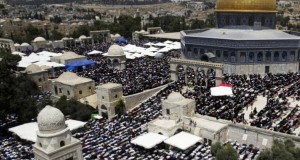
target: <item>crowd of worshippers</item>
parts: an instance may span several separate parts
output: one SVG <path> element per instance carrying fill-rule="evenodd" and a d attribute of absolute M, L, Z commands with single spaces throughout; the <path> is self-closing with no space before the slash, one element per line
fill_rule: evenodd
<path fill-rule="evenodd" d="M 187 154 L 183 151 L 168 149 L 162 146 L 158 146 L 155 148 L 148 150 L 143 149 L 130 143 L 133 138 L 146 132 L 146 123 L 158 117 L 161 113 L 161 100 L 165 98 L 173 91 L 181 92 L 185 97 L 196 99 L 197 108 L 196 112 L 207 115 L 213 116 L 219 118 L 231 120 L 237 122 L 243 122 L 243 114 L 242 110 L 250 109 L 254 99 L 259 94 L 269 97 L 267 102 L 273 105 L 278 104 L 286 104 L 285 100 L 279 101 L 275 98 L 281 94 L 278 91 L 291 90 L 294 88 L 295 92 L 285 92 L 294 95 L 297 91 L 297 84 L 291 85 L 299 80 L 300 75 L 295 73 L 283 74 L 269 74 L 263 77 L 259 75 L 242 76 L 234 75 L 225 75 L 225 82 L 233 85 L 234 97 L 212 97 L 209 92 L 209 87 L 213 86 L 215 77 L 215 73 L 212 69 L 206 73 L 200 70 L 188 72 L 195 74 L 187 76 L 187 79 L 194 76 L 194 86 L 192 90 L 182 91 L 185 81 L 178 81 L 170 85 L 165 89 L 161 91 L 155 96 L 146 101 L 132 111 L 123 115 L 119 115 L 110 121 L 105 119 L 95 120 L 90 120 L 85 127 L 74 131 L 73 134 L 76 138 L 80 139 L 83 147 L 83 152 L 85 159 L 102 159 L 106 158 L 111 159 L 208 159 L 212 158 L 209 146 L 199 143 Z M 30 155 L 31 153 L 25 155 L 19 154 L 25 152 L 19 152 L 17 147 L 11 147 L 20 144 L 16 142 L 11 144 L 9 143 L 1 143 L 0 153 L 2 157 L 7 157 L 11 156 L 22 157 Z M 298 116 L 299 107 L 297 107 L 290 112 L 286 118 L 279 122 L 276 130 L 280 131 L 285 130 L 287 125 L 296 124 L 296 121 L 291 121 L 291 119 Z M 234 146 L 241 156 L 249 158 L 256 155 L 258 149 L 253 148 L 249 146 L 235 144 Z M 267 114 L 262 113 L 260 114 L 256 112 L 254 115 L 254 121 Z M 276 116 L 276 109 L 266 107 L 273 112 L 271 117 Z M 28 149 L 29 145 L 25 148 L 22 143 L 23 150 Z M 256 124 L 260 123 L 265 124 L 258 121 Z M 281 95 L 282 97 L 289 95 Z M 284 86 L 291 86 L 287 88 Z"/>
<path fill-rule="evenodd" d="M 247 76 L 245 75 L 225 75 L 224 80 L 225 82 L 233 85 L 233 96 L 227 96 L 215 97 L 210 95 L 210 87 L 214 86 L 215 76 L 214 70 L 206 75 L 204 71 L 198 70 L 195 71 L 191 68 L 187 68 L 185 73 L 182 68 L 179 67 L 178 81 L 183 84 L 187 85 L 192 84 L 192 89 L 189 89 L 182 93 L 186 98 L 192 98 L 196 100 L 196 111 L 200 114 L 233 121 L 235 123 L 248 123 L 245 119 L 244 111 L 251 108 L 250 119 L 254 119 L 250 123 L 250 125 L 282 132 L 292 134 L 292 131 L 299 127 L 300 123 L 296 119 L 299 115 L 298 110 L 299 108 L 292 109 L 286 97 L 290 96 L 294 96 L 294 100 L 298 98 L 299 100 L 298 89 L 300 86 L 300 73 L 276 74 L 268 74 L 263 77 L 256 74 Z M 259 113 L 253 105 L 256 98 L 259 94 L 263 96 L 267 97 L 267 104 Z M 280 118 L 284 117 L 284 112 L 289 115 L 280 122 Z M 285 88 L 290 85 L 292 85 L 286 89 Z"/>
<path fill-rule="evenodd" d="M 124 95 L 128 95 L 140 92 L 144 90 L 154 88 L 166 84 L 170 82 L 169 65 L 169 57 L 165 56 L 159 61 L 150 57 L 145 57 L 127 61 L 126 64 L 126 68 L 123 70 L 114 69 L 109 67 L 105 60 L 98 58 L 95 66 L 85 69 L 76 73 L 80 76 L 90 78 L 95 81 L 96 85 L 110 82 L 122 84 L 124 93 Z"/>
<path fill-rule="evenodd" d="M 138 159 L 142 160 L 159 159 L 167 159 L 174 160 L 180 159 L 184 160 L 195 159 L 205 159 L 209 160 L 214 158 L 211 153 L 211 148 L 209 144 L 205 143 L 198 143 L 189 149 L 185 151 L 166 146 L 165 144 L 161 144 L 149 150 L 145 149 L 130 143 L 134 138 L 146 132 L 146 124 L 150 121 L 161 115 L 161 101 L 167 98 L 170 93 L 174 91 L 178 92 L 182 90 L 182 84 L 175 82 L 159 92 L 158 94 L 152 97 L 130 112 L 123 115 L 119 115 L 111 120 L 104 119 L 96 120 L 89 120 L 85 126 L 72 132 L 74 137 L 78 138 L 81 142 L 84 159 L 88 160 L 97 159 L 131 159 L 133 160 Z M 0 158 L 5 160 L 16 159 L 33 159 L 31 143 L 20 140 L 12 136 L 2 139 L 0 147 Z M 228 141 L 237 151 L 242 159 L 253 158 L 259 153 L 259 149 L 252 146 L 240 145 L 236 142 L 232 142 Z"/>

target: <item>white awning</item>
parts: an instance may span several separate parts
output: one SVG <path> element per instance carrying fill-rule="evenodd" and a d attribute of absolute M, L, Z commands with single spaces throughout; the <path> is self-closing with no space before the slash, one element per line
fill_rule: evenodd
<path fill-rule="evenodd" d="M 103 52 L 95 50 L 92 51 L 86 54 L 90 55 L 93 55 L 102 54 Z"/>
<path fill-rule="evenodd" d="M 220 87 L 213 87 L 210 89 L 212 97 L 213 96 L 229 96 L 233 95 L 232 88 L 230 87 L 218 86 Z"/>
<path fill-rule="evenodd" d="M 22 139 L 30 141 L 35 142 L 37 138 L 38 125 L 37 122 L 32 122 L 30 123 L 26 123 L 15 127 L 9 128 L 9 131 L 12 132 L 18 136 Z M 69 127 L 71 131 L 82 127 L 86 124 L 85 122 L 77 121 L 78 120 L 74 120 L 68 119 L 70 120 L 66 120 L 66 123 L 68 127 Z"/>
<path fill-rule="evenodd" d="M 130 142 L 132 143 L 139 146 L 144 147 L 146 149 L 150 149 L 157 145 L 161 143 L 166 139 L 169 137 L 155 133 L 150 132 L 142 135 L 141 135 L 135 139 Z"/>
<path fill-rule="evenodd" d="M 165 143 L 178 148 L 182 150 L 185 150 L 194 145 L 198 142 L 199 142 L 203 139 L 199 137 L 189 133 L 185 132 L 181 132 L 169 138 L 164 141 Z"/>

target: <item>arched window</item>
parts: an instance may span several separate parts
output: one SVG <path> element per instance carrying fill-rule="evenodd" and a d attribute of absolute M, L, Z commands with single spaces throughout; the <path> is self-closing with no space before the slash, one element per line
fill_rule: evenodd
<path fill-rule="evenodd" d="M 205 52 L 205 50 L 203 49 L 202 50 L 201 48 L 200 53 L 202 56 Z"/>
<path fill-rule="evenodd" d="M 279 61 L 279 52 L 277 50 L 274 54 L 274 61 Z"/>
<path fill-rule="evenodd" d="M 60 147 L 61 147 L 65 146 L 65 142 L 64 141 L 60 141 Z"/>
<path fill-rule="evenodd" d="M 240 55 L 240 62 L 246 62 L 246 53 L 245 52 L 241 52 Z"/>
<path fill-rule="evenodd" d="M 266 61 L 269 62 L 271 61 L 271 52 L 269 50 L 266 54 Z"/>
<path fill-rule="evenodd" d="M 249 55 L 249 62 L 254 62 L 254 52 L 250 52 Z"/>
<path fill-rule="evenodd" d="M 231 62 L 235 63 L 236 61 L 236 56 L 235 52 L 231 52 L 231 57 L 230 58 Z"/>
<path fill-rule="evenodd" d="M 287 52 L 285 50 L 282 54 L 282 61 L 286 61 L 287 59 Z"/>
<path fill-rule="evenodd" d="M 103 110 L 107 110 L 106 106 L 104 105 L 102 105 L 101 108 Z"/>
<path fill-rule="evenodd" d="M 196 48 L 194 48 L 194 54 L 197 55 L 198 53 L 198 49 Z"/>
<path fill-rule="evenodd" d="M 228 61 L 228 53 L 229 52 L 225 51 L 223 53 L 223 59 L 224 61 Z"/>
<path fill-rule="evenodd" d="M 262 62 L 263 60 L 263 53 L 261 52 L 259 52 L 257 56 L 257 60 L 258 62 Z"/>
<path fill-rule="evenodd" d="M 291 51 L 290 54 L 290 61 L 294 61 L 295 59 L 295 51 Z"/>

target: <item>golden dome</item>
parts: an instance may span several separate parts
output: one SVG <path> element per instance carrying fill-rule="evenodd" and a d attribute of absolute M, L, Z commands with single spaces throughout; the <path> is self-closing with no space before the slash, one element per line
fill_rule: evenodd
<path fill-rule="evenodd" d="M 216 12 L 253 12 L 268 13 L 272 13 L 276 12 L 276 0 L 218 0 Z"/>

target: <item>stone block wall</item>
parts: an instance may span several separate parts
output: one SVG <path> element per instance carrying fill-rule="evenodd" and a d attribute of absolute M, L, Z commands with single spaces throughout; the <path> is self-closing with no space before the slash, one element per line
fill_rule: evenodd
<path fill-rule="evenodd" d="M 158 92 L 163 89 L 167 87 L 169 85 L 167 84 L 165 85 L 151 89 L 143 91 L 143 92 L 127 96 L 125 96 L 123 97 L 126 103 L 126 110 L 128 111 L 132 109 L 141 103 L 145 101 L 150 97 L 151 97 Z"/>

